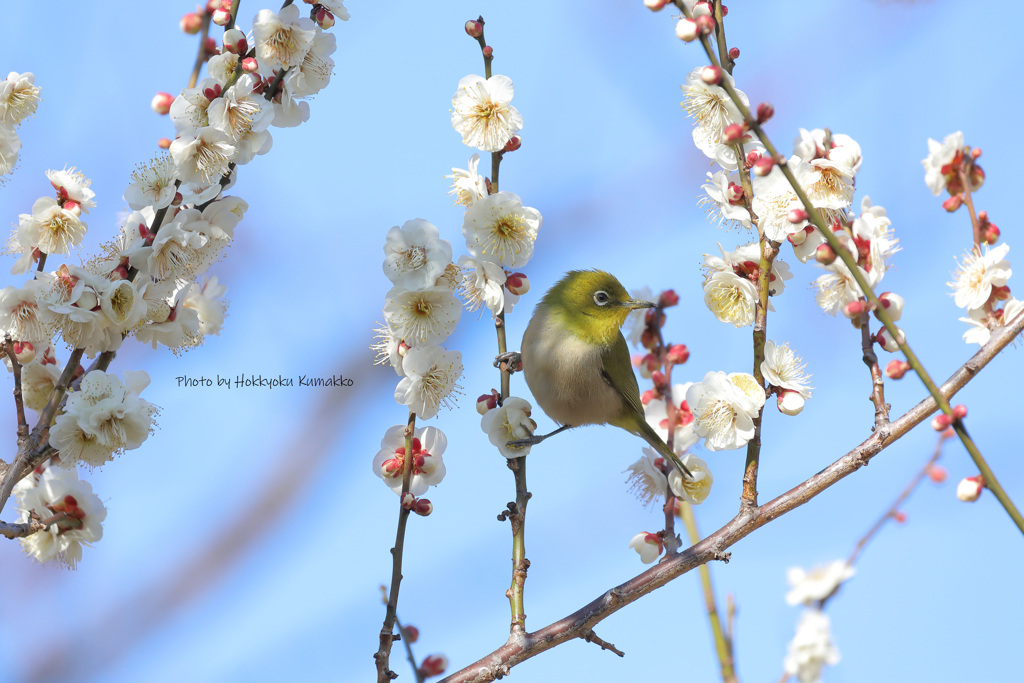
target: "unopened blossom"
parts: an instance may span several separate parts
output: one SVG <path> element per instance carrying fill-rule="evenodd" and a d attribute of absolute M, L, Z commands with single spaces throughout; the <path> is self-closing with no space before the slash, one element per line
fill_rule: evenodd
<path fill-rule="evenodd" d="M 82 222 L 76 213 L 64 208 L 53 197 L 45 196 L 34 201 L 31 214 L 20 214 L 17 232 L 17 240 L 26 251 L 36 247 L 46 254 L 65 254 L 82 241 L 87 230 L 86 224 Z"/>
<path fill-rule="evenodd" d="M 693 382 L 688 382 L 683 384 L 674 384 L 671 389 L 670 401 L 676 414 L 675 428 L 672 440 L 673 448 L 677 454 L 681 454 L 700 440 L 696 432 L 693 423 L 694 417 L 686 400 L 686 395 Z M 669 429 L 668 404 L 666 397 L 650 399 L 644 406 L 645 419 L 648 423 L 663 440 L 668 441 Z"/>
<path fill-rule="evenodd" d="M 983 245 L 981 254 L 976 250 L 967 253 L 959 264 L 957 271 L 953 274 L 954 280 L 948 284 L 954 289 L 954 300 L 957 306 L 970 310 L 982 308 L 991 296 L 993 287 L 1006 285 L 1012 273 L 1009 261 L 1005 258 L 1009 250 L 1009 245 L 1005 242 L 994 248 Z"/>
<path fill-rule="evenodd" d="M 321 31 L 317 33 L 309 49 L 300 63 L 289 71 L 285 78 L 285 87 L 290 97 L 299 98 L 311 96 L 319 92 L 329 84 L 335 64 L 331 56 L 335 52 L 337 47 L 335 34 Z"/>
<path fill-rule="evenodd" d="M 513 447 L 507 446 L 509 442 L 531 438 L 537 426 L 535 421 L 531 419 L 532 408 L 531 404 L 523 399 L 516 397 L 508 397 L 503 401 L 502 405 L 487 412 L 481 419 L 481 428 L 488 436 L 490 442 L 497 447 L 500 453 L 509 460 L 526 455 L 530 452 L 531 446 Z"/>
<path fill-rule="evenodd" d="M 410 345 L 429 344 L 438 342 L 448 337 L 453 331 L 461 315 L 462 307 L 450 290 L 440 288 L 412 291 L 396 286 L 389 291 L 385 298 L 384 319 L 396 337 L 407 340 Z"/>
<path fill-rule="evenodd" d="M 395 400 L 402 405 L 406 405 L 422 419 L 428 419 L 434 417 L 442 405 L 448 408 L 452 407 L 451 394 L 458 389 L 457 382 L 463 371 L 461 353 L 447 350 L 435 345 L 411 347 L 404 357 L 402 366 L 405 375 L 395 390 Z"/>
<path fill-rule="evenodd" d="M 457 261 L 463 272 L 463 279 L 459 290 L 469 311 L 477 310 L 482 305 L 487 307 L 495 317 L 506 309 L 511 310 L 513 304 L 517 302 L 519 297 L 508 292 L 504 286 L 508 274 L 498 265 L 489 261 L 463 255 Z"/>
<path fill-rule="evenodd" d="M 728 125 L 742 122 L 742 116 L 724 88 L 720 86 L 707 84 L 701 79 L 701 72 L 707 67 L 696 67 L 687 77 L 686 81 L 681 87 L 685 97 L 681 104 L 689 117 L 693 118 L 695 127 L 692 134 L 695 145 L 709 158 L 715 158 L 715 148 L 721 144 L 723 129 Z M 722 78 L 731 85 L 735 85 L 732 76 L 723 72 Z M 745 105 L 750 103 L 745 94 L 737 90 L 738 94 Z"/>
<path fill-rule="evenodd" d="M 235 151 L 230 160 L 237 164 L 246 164 L 256 155 L 263 154 L 271 149 L 272 139 L 267 129 L 274 115 L 274 108 L 262 96 L 254 94 L 253 90 L 256 80 L 252 74 L 242 74 L 233 85 L 211 103 L 207 112 L 210 126 L 225 133 L 235 147 Z"/>
<path fill-rule="evenodd" d="M 300 17 L 299 6 L 294 4 L 284 7 L 277 13 L 267 9 L 260 10 L 256 16 L 252 27 L 259 72 L 264 78 L 273 78 L 278 69 L 288 69 L 301 63 L 312 44 L 317 31 L 312 20 L 304 16 Z"/>
<path fill-rule="evenodd" d="M 947 186 L 954 172 L 952 166 L 957 154 L 962 152 L 964 145 L 963 133 L 958 131 L 945 137 L 942 143 L 932 139 L 928 139 L 929 154 L 922 162 L 925 172 L 925 182 L 934 195 L 938 196 Z"/>
<path fill-rule="evenodd" d="M 56 191 L 60 202 L 72 201 L 83 211 L 87 213 L 90 208 L 95 208 L 96 204 L 94 200 L 95 194 L 90 188 L 92 181 L 81 172 L 72 167 L 66 167 L 62 170 L 49 170 L 44 173 Z"/>
<path fill-rule="evenodd" d="M 176 167 L 176 174 L 182 181 L 213 184 L 229 172 L 229 166 L 236 152 L 236 145 L 225 133 L 210 125 L 196 130 L 194 134 L 187 133 L 181 135 L 172 142 L 169 151 Z"/>
<path fill-rule="evenodd" d="M 811 608 L 805 610 L 798 624 L 796 633 L 790 644 L 784 663 L 784 671 L 791 676 L 795 676 L 800 683 L 819 683 L 825 665 L 836 665 L 840 660 L 840 653 L 832 641 L 829 618 L 820 610 Z"/>
<path fill-rule="evenodd" d="M 689 471 L 691 475 L 685 475 L 676 468 L 672 469 L 667 477 L 674 495 L 681 500 L 692 505 L 699 505 L 707 498 L 711 491 L 713 483 L 713 476 L 707 464 L 703 459 L 691 454 L 685 454 L 682 458 L 682 463 Z"/>
<path fill-rule="evenodd" d="M 133 210 L 137 211 L 147 206 L 159 209 L 169 206 L 174 198 L 177 191 L 174 184 L 176 168 L 173 161 L 168 155 L 161 155 L 144 164 L 140 164 L 131 175 L 132 183 L 126 188 L 123 198 Z"/>
<path fill-rule="evenodd" d="M 405 222 L 401 227 L 395 226 L 388 231 L 384 247 L 385 259 L 383 265 L 384 273 L 394 285 L 410 290 L 420 290 L 432 287 L 452 259 L 452 248 L 450 242 L 440 238 L 438 229 L 428 221 L 421 219 L 414 219 Z"/>
<path fill-rule="evenodd" d="M 190 286 L 184 300 L 184 307 L 195 310 L 199 321 L 199 334 L 204 335 L 217 335 L 222 327 L 227 313 L 228 303 L 223 297 L 227 289 L 225 285 L 219 284 L 217 276 L 212 276 Z"/>
<path fill-rule="evenodd" d="M 82 557 L 82 546 L 99 541 L 103 535 L 102 523 L 106 516 L 106 510 L 99 497 L 93 493 L 91 484 L 78 478 L 77 471 L 49 466 L 38 478 L 34 475 L 24 478 L 15 486 L 14 493 L 20 524 L 31 521 L 33 514 L 40 519 L 47 520 L 63 512 L 64 517 L 48 525 L 45 530 L 18 539 L 22 547 L 31 557 L 42 563 L 53 561 L 74 570 Z"/>
<path fill-rule="evenodd" d="M 811 397 L 811 389 L 808 385 L 809 378 L 805 373 L 805 365 L 800 357 L 795 355 L 788 343 L 778 344 L 768 339 L 765 343 L 764 350 L 765 358 L 761 365 L 762 374 L 769 385 L 796 392 L 804 399 Z"/>
<path fill-rule="evenodd" d="M 0 176 L 5 175 L 11 172 L 17 163 L 22 143 L 13 125 L 2 122 L 0 122 Z"/>
<path fill-rule="evenodd" d="M 633 548 L 640 556 L 642 563 L 647 564 L 653 563 L 660 556 L 664 549 L 663 542 L 659 535 L 646 532 L 642 532 L 634 537 L 630 542 L 629 547 Z"/>
<path fill-rule="evenodd" d="M 37 298 L 42 288 L 42 282 L 35 280 L 30 280 L 21 288 L 10 286 L 0 289 L 0 334 L 9 334 L 12 340 L 48 344 L 50 336 L 40 317 L 40 310 Z"/>
<path fill-rule="evenodd" d="M 432 426 L 416 428 L 413 433 L 410 463 L 412 470 L 409 491 L 413 496 L 422 496 L 430 486 L 435 486 L 443 480 L 446 470 L 442 457 L 447 445 L 446 437 L 442 431 Z M 401 495 L 402 491 L 406 460 L 406 438 L 404 434 L 405 425 L 396 425 L 387 430 L 382 440 L 380 449 L 372 462 L 372 470 L 390 488 L 397 494 Z"/>
<path fill-rule="evenodd" d="M 40 98 L 40 88 L 34 84 L 34 74 L 30 72 L 20 74 L 16 72 L 10 72 L 4 80 L 0 82 L 0 122 L 14 127 L 36 112 Z"/>
<path fill-rule="evenodd" d="M 765 399 L 764 391 L 757 384 L 752 376 L 742 373 L 708 372 L 701 382 L 693 384 L 686 392 L 686 400 L 694 416 L 694 428 L 699 436 L 705 438 L 705 446 L 712 451 L 735 449 L 744 446 L 754 435 L 753 418 L 758 415 Z"/>
<path fill-rule="evenodd" d="M 484 176 L 480 175 L 477 171 L 480 159 L 480 155 L 476 153 L 470 158 L 467 169 L 452 168 L 452 175 L 444 177 L 453 179 L 449 192 L 455 199 L 456 204 L 468 207 L 488 194 L 487 184 Z"/>
<path fill-rule="evenodd" d="M 836 560 L 826 565 L 816 567 L 809 571 L 796 567 L 790 568 L 787 572 L 787 579 L 791 587 L 786 596 L 786 602 L 791 605 L 804 604 L 808 606 L 824 599 L 832 594 L 845 581 L 852 577 L 855 573 L 855 568 L 843 560 Z"/>
<path fill-rule="evenodd" d="M 517 109 L 510 104 L 514 91 L 512 80 L 502 75 L 495 75 L 487 79 L 477 75 L 470 75 L 461 79 L 452 101 L 451 124 L 461 136 L 464 144 L 489 152 L 498 152 L 502 150 L 514 134 L 522 128 L 523 120 Z"/>
<path fill-rule="evenodd" d="M 25 406 L 40 413 L 45 408 L 53 389 L 56 385 L 63 369 L 52 363 L 43 364 L 38 356 L 36 361 L 22 366 L 22 390 Z"/>
<path fill-rule="evenodd" d="M 94 370 L 83 377 L 78 391 L 69 393 L 63 412 L 58 417 L 49 434 L 49 444 L 61 453 L 62 466 L 72 466 L 78 460 L 95 467 L 110 461 L 115 453 L 138 448 L 151 432 L 157 407 L 140 398 L 140 393 L 151 381 L 145 371 L 124 371 L 124 384 L 115 376 L 100 370 Z"/>
<path fill-rule="evenodd" d="M 530 207 L 524 207 L 519 196 L 506 191 L 480 198 L 466 211 L 462 230 L 470 254 L 475 258 L 494 262 L 506 268 L 519 269 L 530 260 L 542 219 L 540 212 Z"/>
<path fill-rule="evenodd" d="M 736 173 L 731 175 L 725 171 L 719 171 L 713 174 L 708 172 L 708 182 L 701 187 L 707 195 L 697 203 L 705 205 L 710 219 L 716 221 L 720 224 L 736 225 L 751 228 L 751 214 L 742 201 L 733 201 L 731 196 L 734 192 L 731 188 L 739 185 L 739 177 Z"/>
<path fill-rule="evenodd" d="M 976 476 L 968 477 L 961 480 L 957 486 L 956 495 L 958 499 L 964 502 L 975 502 L 980 496 L 984 488 L 983 478 L 980 474 Z"/>

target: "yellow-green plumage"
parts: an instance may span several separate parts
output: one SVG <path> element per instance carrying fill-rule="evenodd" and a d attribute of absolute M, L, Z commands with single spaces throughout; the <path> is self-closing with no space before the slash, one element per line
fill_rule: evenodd
<path fill-rule="evenodd" d="M 602 271 L 571 271 L 550 289 L 538 305 L 523 337 L 521 356 L 525 379 L 537 403 L 549 417 L 564 426 L 574 427 L 589 424 L 611 424 L 641 437 L 663 456 L 674 462 L 683 472 L 687 471 L 678 458 L 646 421 L 626 342 L 619 329 L 632 309 L 654 307 L 652 302 L 633 300 L 614 276 Z"/>

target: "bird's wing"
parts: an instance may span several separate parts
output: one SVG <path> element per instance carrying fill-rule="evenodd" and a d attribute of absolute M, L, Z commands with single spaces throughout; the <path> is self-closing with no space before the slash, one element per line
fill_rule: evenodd
<path fill-rule="evenodd" d="M 602 369 L 601 373 L 606 382 L 616 390 L 623 399 L 627 406 L 629 411 L 643 416 L 644 412 L 640 397 L 638 384 L 632 369 L 628 348 L 624 337 L 619 333 L 613 344 L 602 352 Z"/>

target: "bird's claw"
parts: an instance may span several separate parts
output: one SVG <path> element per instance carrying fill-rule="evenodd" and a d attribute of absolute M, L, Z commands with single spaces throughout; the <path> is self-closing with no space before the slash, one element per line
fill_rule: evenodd
<path fill-rule="evenodd" d="M 511 351 L 496 355 L 493 366 L 511 374 L 522 369 L 522 364 L 521 355 L 519 352 Z"/>

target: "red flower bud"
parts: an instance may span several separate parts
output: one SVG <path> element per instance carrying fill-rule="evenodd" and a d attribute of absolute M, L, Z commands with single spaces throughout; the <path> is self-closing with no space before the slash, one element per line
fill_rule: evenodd
<path fill-rule="evenodd" d="M 466 21 L 465 30 L 468 35 L 473 38 L 479 38 L 483 32 L 483 26 L 481 22 L 474 20 Z"/>

